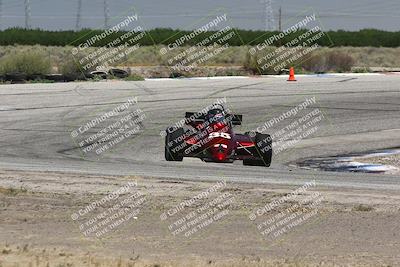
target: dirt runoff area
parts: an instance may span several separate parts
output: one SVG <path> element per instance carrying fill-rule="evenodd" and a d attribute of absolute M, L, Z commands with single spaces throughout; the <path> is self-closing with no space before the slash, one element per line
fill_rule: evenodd
<path fill-rule="evenodd" d="M 396 192 L 373 190 L 330 189 L 321 187 L 313 181 L 297 187 L 230 183 L 225 181 L 211 182 L 197 182 L 150 178 L 39 172 L 4 171 L 0 172 L 0 266 L 234 266 L 400 266 L 400 197 Z"/>

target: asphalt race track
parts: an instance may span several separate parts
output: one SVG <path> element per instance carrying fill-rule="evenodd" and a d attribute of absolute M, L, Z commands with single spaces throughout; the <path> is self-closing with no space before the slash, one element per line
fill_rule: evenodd
<path fill-rule="evenodd" d="M 24 84 L 0 86 L 0 168 L 5 169 L 49 171 L 66 171 L 97 174 L 134 175 L 191 180 L 226 180 L 230 182 L 287 184 L 296 185 L 315 179 L 317 184 L 331 187 L 376 188 L 400 190 L 400 175 L 325 172 L 301 169 L 292 164 L 302 159 L 387 148 L 400 147 L 400 75 L 388 75 L 333 75 L 297 77 L 298 82 L 288 83 L 285 77 L 155 80 L 139 82 L 95 82 L 55 84 Z M 232 164 L 205 163 L 195 159 L 186 159 L 182 162 L 165 162 L 164 157 L 164 139 L 159 133 L 182 118 L 186 111 L 197 111 L 225 96 L 228 106 L 234 113 L 243 114 L 243 125 L 236 130 L 242 132 L 254 129 L 271 119 L 279 116 L 308 99 L 315 97 L 316 103 L 308 107 L 307 112 L 318 108 L 325 115 L 316 131 L 294 145 L 274 156 L 271 168 L 243 166 L 239 161 Z M 88 122 L 124 103 L 131 97 L 137 97 L 137 105 L 145 114 L 141 131 L 132 135 L 99 155 L 95 153 L 84 153 L 71 136 L 71 132 Z M 102 127 L 93 127 L 92 134 L 99 131 Z M 294 115 L 290 120 L 299 118 L 303 113 Z M 272 126 L 271 131 L 280 130 Z M 106 123 L 111 124 L 112 119 Z"/>

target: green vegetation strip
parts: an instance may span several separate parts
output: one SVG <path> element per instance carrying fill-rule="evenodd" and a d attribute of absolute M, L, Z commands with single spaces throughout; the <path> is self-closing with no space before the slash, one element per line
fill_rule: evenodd
<path fill-rule="evenodd" d="M 37 29 L 30 30 L 18 28 L 13 28 L 0 31 L 0 46 L 20 44 L 23 45 L 34 45 L 38 44 L 48 46 L 55 46 L 78 45 L 82 42 L 82 35 L 86 40 L 103 32 L 100 30 L 85 29 L 80 31 L 48 31 Z M 326 32 L 336 47 L 345 46 L 361 47 L 365 46 L 378 47 L 400 47 L 400 32 L 392 32 L 370 29 L 366 29 L 354 32 L 340 30 L 338 31 L 330 31 Z M 166 40 L 170 43 L 191 32 L 169 29 L 159 28 L 150 30 L 147 35 L 140 40 L 140 45 L 166 44 Z M 245 30 L 241 30 L 237 29 L 238 36 L 227 41 L 230 46 L 240 46 L 244 43 L 250 45 L 261 43 L 274 35 L 279 34 L 279 32 L 272 32 Z M 108 43 L 125 34 L 126 32 L 121 31 L 112 34 L 100 41 L 95 43 L 94 46 L 103 46 Z M 198 35 L 185 43 L 185 45 L 194 45 L 215 33 L 215 31 L 210 31 Z M 300 30 L 296 32 L 288 35 L 280 42 L 286 43 L 301 35 L 308 30 Z M 322 38 L 315 43 L 321 46 L 332 46 L 332 43 L 326 38 Z"/>

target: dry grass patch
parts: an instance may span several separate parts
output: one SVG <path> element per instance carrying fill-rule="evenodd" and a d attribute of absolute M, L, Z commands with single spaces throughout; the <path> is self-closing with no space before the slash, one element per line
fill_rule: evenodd
<path fill-rule="evenodd" d="M 360 204 L 356 206 L 351 210 L 356 211 L 365 212 L 369 212 L 374 210 L 374 208 L 368 205 Z"/>
<path fill-rule="evenodd" d="M 13 196 L 17 195 L 21 193 L 26 193 L 27 191 L 28 190 L 22 187 L 18 189 L 12 188 L 8 188 L 0 187 L 0 194 L 6 195 L 10 195 Z"/>

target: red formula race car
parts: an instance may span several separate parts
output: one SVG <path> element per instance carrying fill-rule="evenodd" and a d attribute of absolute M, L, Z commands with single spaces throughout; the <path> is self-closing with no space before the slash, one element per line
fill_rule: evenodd
<path fill-rule="evenodd" d="M 242 115 L 227 114 L 222 104 L 214 106 L 205 113 L 198 113 L 186 112 L 184 123 L 178 124 L 183 126 L 176 126 L 167 128 L 165 138 L 165 159 L 168 161 L 182 161 L 184 157 L 193 157 L 198 158 L 205 162 L 228 163 L 232 163 L 236 160 L 243 160 L 243 165 L 260 166 L 270 167 L 272 155 L 272 141 L 270 135 L 252 132 L 243 134 L 234 133 L 233 128 L 234 125 L 241 125 L 242 119 Z"/>

